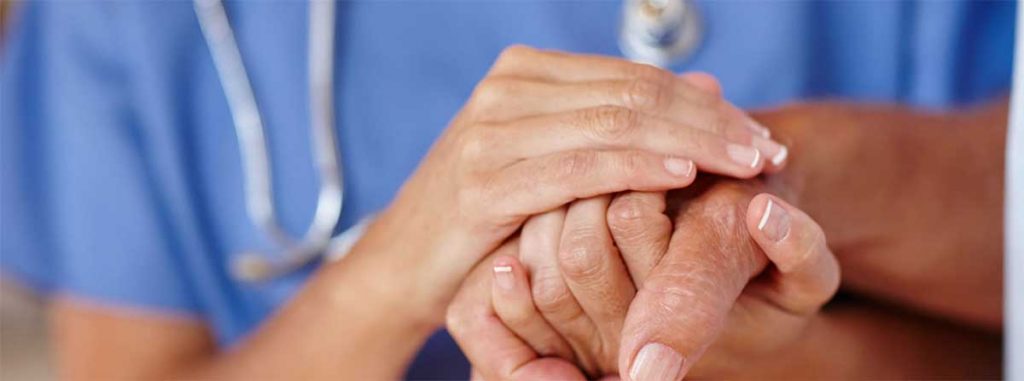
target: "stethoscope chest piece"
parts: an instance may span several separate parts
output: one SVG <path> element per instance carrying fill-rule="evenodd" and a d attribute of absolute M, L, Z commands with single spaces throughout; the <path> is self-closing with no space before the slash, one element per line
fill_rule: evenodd
<path fill-rule="evenodd" d="M 700 43 L 702 31 L 701 19 L 695 6 L 690 0 L 625 0 L 619 42 L 621 50 L 626 57 L 636 61 L 664 67 L 689 57 Z"/>

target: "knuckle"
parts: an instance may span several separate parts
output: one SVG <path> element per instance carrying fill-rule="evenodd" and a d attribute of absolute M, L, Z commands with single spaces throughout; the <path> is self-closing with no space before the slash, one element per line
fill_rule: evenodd
<path fill-rule="evenodd" d="M 642 231 L 643 222 L 647 219 L 647 213 L 642 202 L 634 197 L 620 197 L 609 206 L 607 217 L 609 229 L 618 237 L 624 237 L 628 238 L 633 237 Z"/>
<path fill-rule="evenodd" d="M 536 51 L 535 49 L 524 45 L 515 44 L 517 45 L 510 45 L 501 51 L 492 66 L 491 73 L 506 72 L 513 72 L 517 68 L 521 66 L 529 59 L 528 56 Z"/>
<path fill-rule="evenodd" d="M 591 109 L 583 113 L 582 118 L 582 123 L 593 136 L 596 140 L 612 142 L 618 141 L 626 137 L 638 126 L 640 117 L 638 113 L 630 109 L 624 107 L 608 106 L 604 106 Z"/>
<path fill-rule="evenodd" d="M 484 142 L 478 139 L 471 139 L 464 142 L 460 147 L 458 155 L 462 163 L 473 163 L 484 154 L 485 150 L 484 146 L 485 146 Z"/>
<path fill-rule="evenodd" d="M 721 96 L 723 92 L 721 83 L 717 77 L 708 73 L 701 72 L 697 72 L 692 74 L 697 81 L 703 82 L 703 86 L 699 87 L 701 90 L 706 91 L 717 96 Z"/>
<path fill-rule="evenodd" d="M 569 306 L 572 299 L 571 294 L 567 286 L 557 274 L 553 274 L 545 277 L 538 277 L 534 282 L 531 291 L 536 306 L 539 311 L 545 314 L 551 314 L 561 310 Z"/>
<path fill-rule="evenodd" d="M 620 156 L 619 165 L 623 174 L 627 174 L 631 177 L 627 179 L 632 183 L 634 179 L 640 175 L 646 169 L 647 159 L 644 153 L 637 151 L 629 151 Z"/>
<path fill-rule="evenodd" d="M 458 153 L 459 157 L 463 163 L 476 163 L 480 158 L 484 157 L 489 153 L 494 141 L 495 127 L 487 123 L 478 123 L 465 131 L 458 137 Z"/>
<path fill-rule="evenodd" d="M 493 109 L 501 104 L 503 100 L 508 98 L 513 93 L 514 81 L 511 79 L 498 76 L 491 76 L 484 79 L 477 85 L 472 98 L 472 106 L 477 110 L 481 112 L 486 112 Z"/>
<path fill-rule="evenodd" d="M 582 176 L 588 176 L 597 164 L 597 158 L 596 153 L 589 151 L 575 151 L 561 156 L 558 160 L 557 167 L 559 178 L 578 178 Z"/>
<path fill-rule="evenodd" d="M 520 44 L 513 44 L 503 49 L 498 58 L 499 62 L 513 61 L 513 62 L 528 55 L 536 51 L 537 50 L 526 45 Z"/>
<path fill-rule="evenodd" d="M 566 242 L 558 253 L 558 261 L 560 270 L 569 278 L 584 282 L 588 282 L 604 275 L 604 257 L 609 249 L 602 244 L 603 240 L 598 237 L 598 233 L 590 229 L 581 228 L 570 232 Z"/>
<path fill-rule="evenodd" d="M 724 319 L 720 318 L 723 313 L 720 306 L 715 303 L 716 300 L 729 300 L 714 280 L 702 274 L 693 272 L 667 276 L 663 274 L 652 274 L 642 285 L 642 292 L 652 297 L 653 303 L 657 303 L 655 309 L 670 314 L 676 314 L 685 313 L 687 317 L 686 322 L 693 324 L 702 324 L 707 329 L 712 330 L 724 326 Z M 683 332 L 691 332 L 690 330 L 699 327 L 677 327 L 684 328 Z"/>
<path fill-rule="evenodd" d="M 453 338 L 459 339 L 466 337 L 467 328 L 471 320 L 469 317 L 468 309 L 460 303 L 453 303 L 448 309 L 445 317 L 447 330 L 449 331 Z"/>
<path fill-rule="evenodd" d="M 674 75 L 664 70 L 651 65 L 636 63 L 627 66 L 627 71 L 626 75 L 631 78 L 656 83 L 668 83 L 674 79 Z"/>
<path fill-rule="evenodd" d="M 623 101 L 626 106 L 635 110 L 653 112 L 664 109 L 670 96 L 668 92 L 668 86 L 663 82 L 655 81 L 651 81 L 644 79 L 635 79 L 628 82 L 623 91 Z"/>

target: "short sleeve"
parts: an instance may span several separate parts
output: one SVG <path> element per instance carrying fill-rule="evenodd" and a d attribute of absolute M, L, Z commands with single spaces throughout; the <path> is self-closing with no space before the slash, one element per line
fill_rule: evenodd
<path fill-rule="evenodd" d="M 176 242 L 155 178 L 161 174 L 149 165 L 140 138 L 130 91 L 129 68 L 122 65 L 125 46 L 119 43 L 119 2 L 61 2 L 37 1 L 18 4 L 7 38 L 0 76 L 0 160 L 2 167 L 2 187 L 0 196 L 0 264 L 4 273 L 44 293 L 58 293 L 102 303 L 198 314 L 199 304 L 187 281 L 182 258 L 176 257 Z"/>

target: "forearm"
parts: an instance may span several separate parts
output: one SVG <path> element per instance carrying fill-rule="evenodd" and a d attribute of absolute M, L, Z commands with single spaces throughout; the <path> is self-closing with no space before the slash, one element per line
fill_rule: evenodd
<path fill-rule="evenodd" d="M 810 324 L 803 340 L 789 350 L 746 367 L 746 378 L 771 379 L 999 379 L 1001 371 L 1001 343 L 998 336 L 864 302 L 854 302 L 832 306 L 824 311 Z"/>
<path fill-rule="evenodd" d="M 300 293 L 257 331 L 237 347 L 215 357 L 198 367 L 175 376 L 184 379 L 248 380 L 256 379 L 398 379 L 402 377 L 408 364 L 428 336 L 439 327 L 442 316 L 414 293 L 415 276 L 409 273 L 408 263 L 394 260 L 388 253 L 373 251 L 371 245 L 359 245 L 342 262 L 326 264 Z"/>
<path fill-rule="evenodd" d="M 936 114 L 900 107 L 833 104 L 801 105 L 801 112 L 811 114 L 798 118 L 767 119 L 793 150 L 789 168 L 768 181 L 777 187 L 790 190 L 795 201 L 821 224 L 844 268 L 844 287 L 992 328 L 1001 325 L 1002 189 L 1006 104 L 1004 99 L 986 107 Z"/>

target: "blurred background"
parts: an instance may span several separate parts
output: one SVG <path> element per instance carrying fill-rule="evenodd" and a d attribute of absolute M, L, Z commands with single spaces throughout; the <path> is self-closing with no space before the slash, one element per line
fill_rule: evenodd
<path fill-rule="evenodd" d="M 48 354 L 48 342 L 46 336 L 46 320 L 41 300 L 7 280 L 0 280 L 0 380 L 45 380 L 54 378 Z"/>
<path fill-rule="evenodd" d="M 48 344 L 46 336 L 46 321 L 41 300 L 25 290 L 6 279 L 0 273 L 0 380 L 45 380 L 54 378 L 48 354 Z M 10 9 L 15 5 L 10 1 L 0 0 L 0 55 L 3 55 L 4 42 L 11 12 Z"/>

